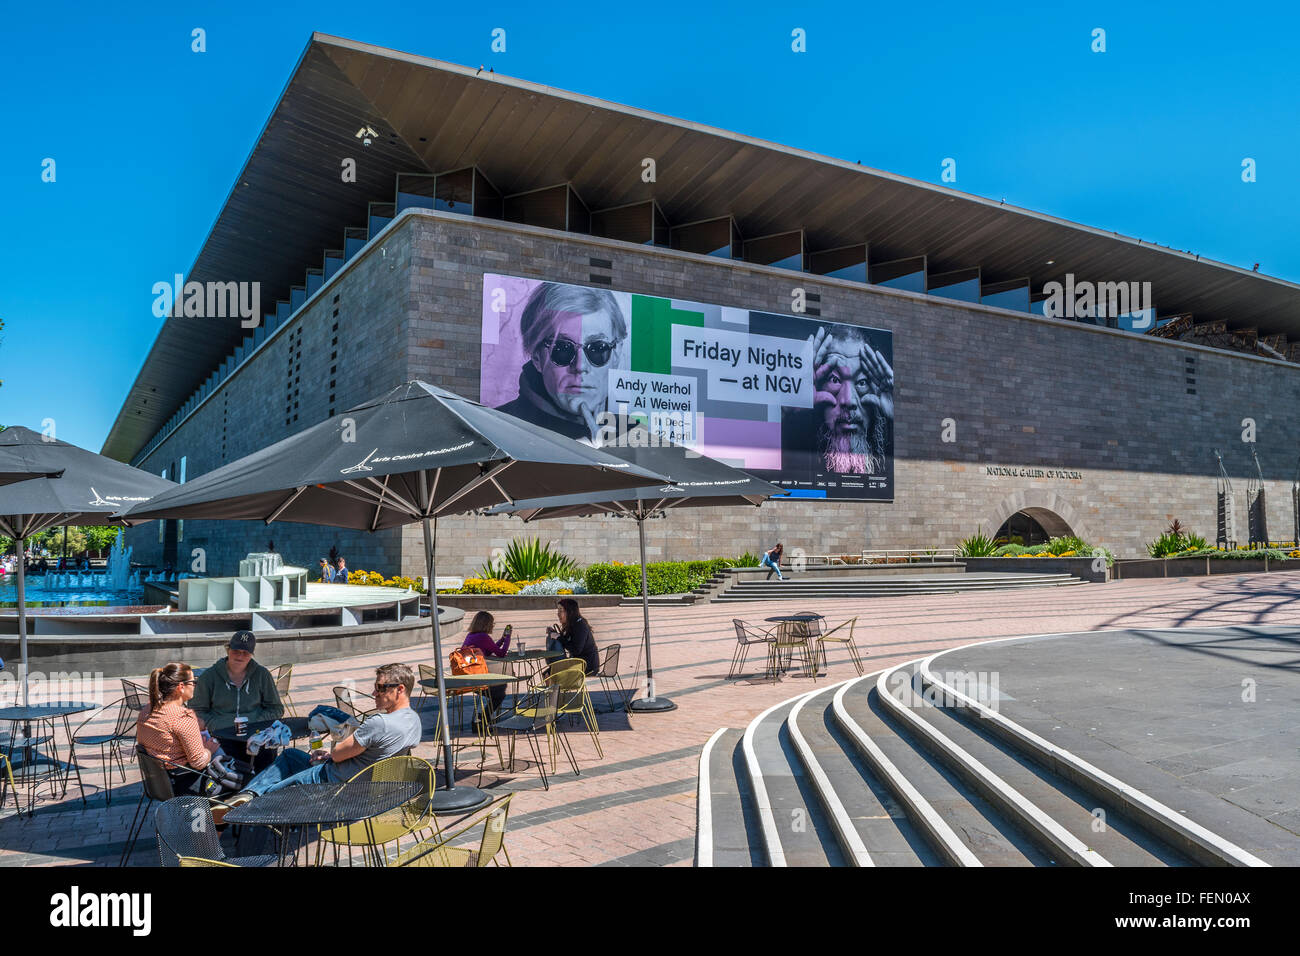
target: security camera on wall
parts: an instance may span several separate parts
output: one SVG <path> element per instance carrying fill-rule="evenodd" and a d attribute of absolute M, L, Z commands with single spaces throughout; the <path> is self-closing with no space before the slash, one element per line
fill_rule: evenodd
<path fill-rule="evenodd" d="M 364 146 L 370 146 L 374 137 L 378 135 L 376 131 L 372 128 L 368 126 L 364 126 L 355 133 L 356 138 L 362 139 Z"/>

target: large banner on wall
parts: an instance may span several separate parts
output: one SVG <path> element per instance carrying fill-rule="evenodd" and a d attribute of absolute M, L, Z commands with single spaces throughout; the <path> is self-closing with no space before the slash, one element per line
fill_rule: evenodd
<path fill-rule="evenodd" d="M 517 277 L 484 274 L 480 402 L 579 440 L 599 445 L 617 432 L 618 415 L 641 420 L 655 436 L 679 443 L 789 489 L 793 496 L 858 500 L 893 500 L 893 333 L 860 326 Z"/>

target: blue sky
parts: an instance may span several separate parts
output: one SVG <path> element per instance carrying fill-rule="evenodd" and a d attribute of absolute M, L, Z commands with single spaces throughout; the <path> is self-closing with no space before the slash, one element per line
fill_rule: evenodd
<path fill-rule="evenodd" d="M 435 4 L 316 2 L 244 4 L 10 4 L 0 23 L 0 72 L 6 92 L 7 145 L 0 156 L 6 227 L 0 231 L 0 423 L 34 426 L 53 418 L 58 437 L 98 451 L 162 321 L 151 313 L 153 283 L 187 271 L 313 30 L 466 64 L 732 130 L 937 183 L 944 157 L 957 159 L 957 189 L 1179 248 L 1295 281 L 1300 279 L 1300 245 L 1294 232 L 1300 205 L 1300 13 L 1281 5 L 1082 3 L 1043 4 L 679 3 L 572 5 L 553 3 Z M 206 29 L 207 53 L 190 52 L 190 30 Z M 1257 160 L 1258 182 L 1241 182 L 1244 157 Z M 507 52 L 491 53 L 491 31 L 506 29 Z M 806 30 L 807 53 L 790 51 L 794 28 Z M 40 181 L 44 158 L 56 160 L 57 182 Z M 1106 53 L 1091 52 L 1092 30 L 1106 30 Z"/>

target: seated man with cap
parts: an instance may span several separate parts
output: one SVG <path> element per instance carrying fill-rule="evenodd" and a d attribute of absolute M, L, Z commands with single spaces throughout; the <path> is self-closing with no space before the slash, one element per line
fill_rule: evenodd
<path fill-rule="evenodd" d="M 243 745 L 225 736 L 235 729 L 237 718 L 249 724 L 280 719 L 285 711 L 270 671 L 252 658 L 257 639 L 250 630 L 239 630 L 228 641 L 226 656 L 199 675 L 189 707 L 197 714 L 201 724 L 210 734 L 222 736 L 225 749 L 233 757 L 248 759 Z M 267 750 L 257 753 L 252 762 L 255 769 L 262 769 L 274 759 L 274 752 Z"/>

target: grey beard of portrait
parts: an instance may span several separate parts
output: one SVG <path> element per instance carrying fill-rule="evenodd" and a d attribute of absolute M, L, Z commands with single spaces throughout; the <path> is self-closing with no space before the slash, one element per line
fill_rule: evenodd
<path fill-rule="evenodd" d="M 827 472 L 838 474 L 875 474 L 883 470 L 886 433 L 886 424 L 880 415 L 872 415 L 868 429 L 851 432 L 837 432 L 823 424 L 818 430 L 818 445 L 822 449 Z"/>

